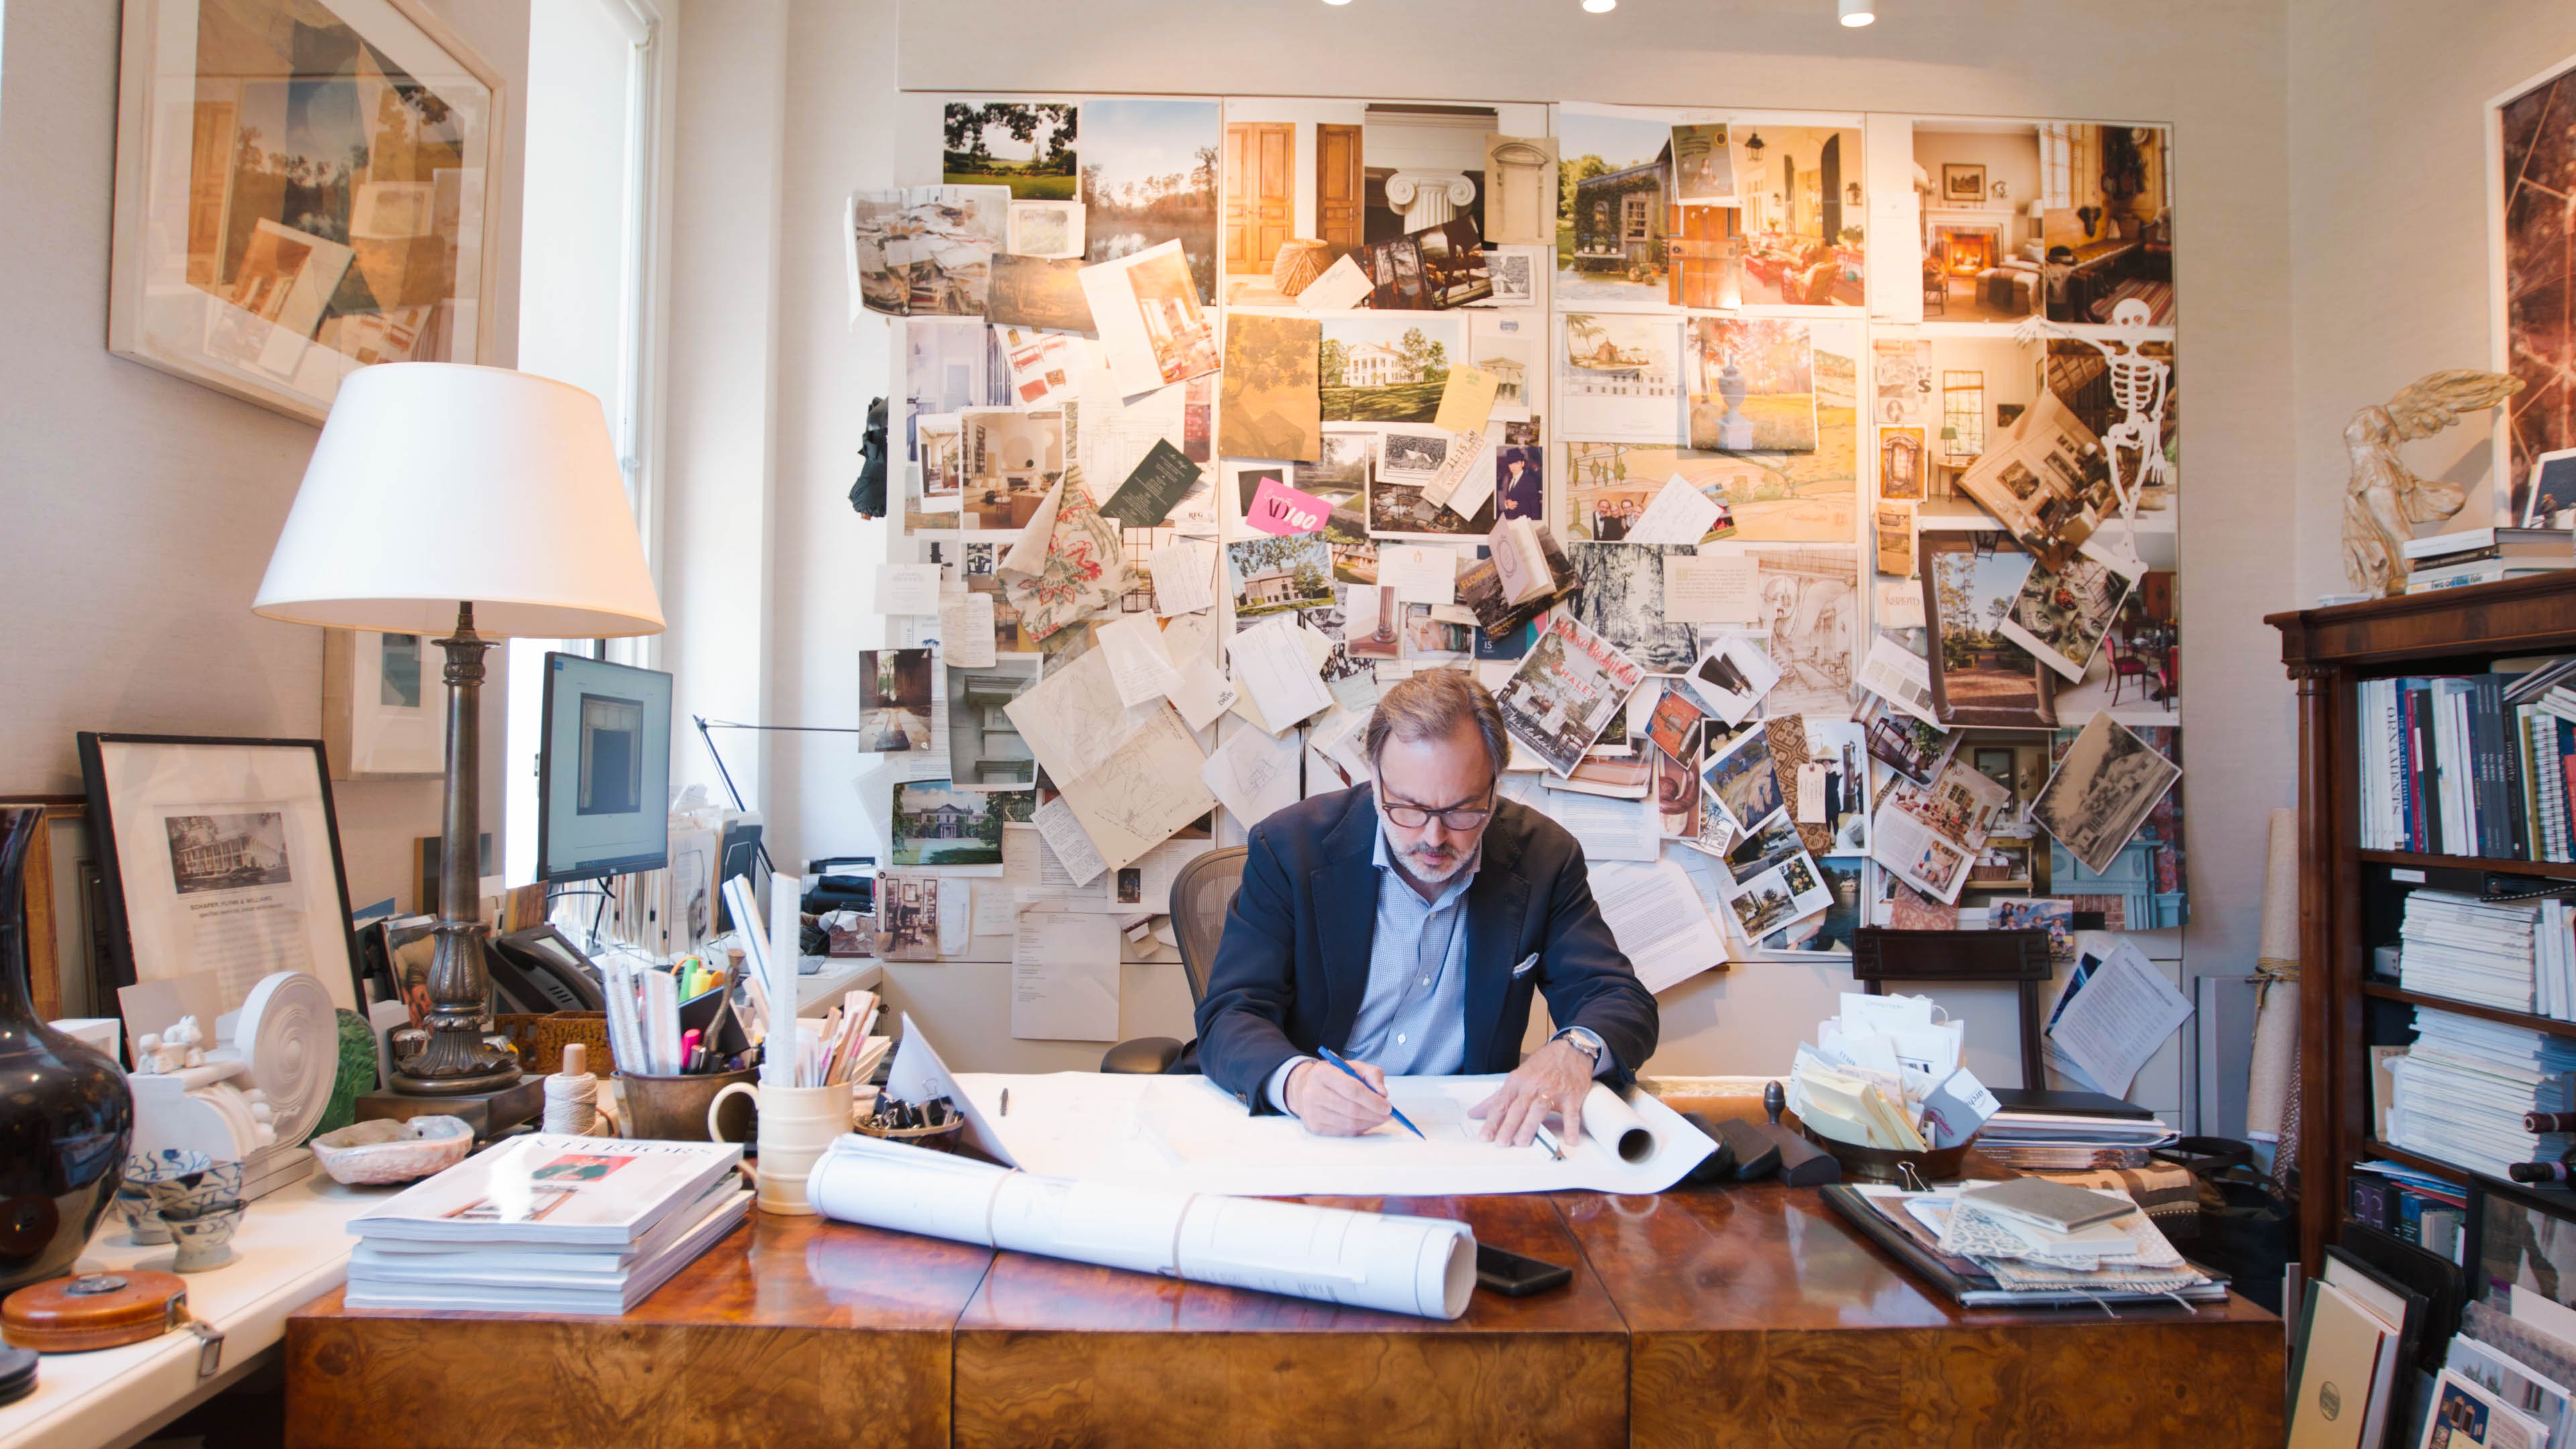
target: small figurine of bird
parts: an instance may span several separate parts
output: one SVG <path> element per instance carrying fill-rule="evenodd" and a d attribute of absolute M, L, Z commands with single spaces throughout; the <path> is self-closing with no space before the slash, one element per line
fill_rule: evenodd
<path fill-rule="evenodd" d="M 2413 535 L 2413 524 L 2449 519 L 2461 509 L 2466 497 L 2461 487 L 2415 476 L 2399 455 L 2399 445 L 2444 431 L 2468 413 L 2490 408 L 2523 389 L 2523 381 L 2504 374 L 2472 369 L 2453 369 L 2429 373 L 2400 391 L 2387 405 L 2363 407 L 2343 431 L 2352 464 L 2342 525 L 2347 575 L 2360 590 L 2376 597 L 2402 593 L 2406 569 L 2402 547 Z"/>

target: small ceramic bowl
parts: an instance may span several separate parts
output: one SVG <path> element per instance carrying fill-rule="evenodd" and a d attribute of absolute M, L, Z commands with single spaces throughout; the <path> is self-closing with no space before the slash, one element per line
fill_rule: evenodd
<path fill-rule="evenodd" d="M 173 1265 L 175 1271 L 185 1273 L 204 1271 L 224 1265 L 234 1258 L 230 1244 L 245 1211 L 244 1206 L 237 1202 L 231 1205 L 193 1214 L 164 1213 L 161 1218 L 170 1230 L 178 1246 Z"/>
<path fill-rule="evenodd" d="M 173 1241 L 168 1228 L 160 1219 L 148 1192 L 142 1185 L 129 1182 L 121 1185 L 115 1197 L 115 1209 L 127 1226 L 130 1240 L 136 1246 L 163 1245 Z"/>
<path fill-rule="evenodd" d="M 212 1166 L 212 1158 L 204 1152 L 185 1149 L 168 1148 L 155 1151 L 130 1153 L 125 1162 L 124 1181 L 129 1185 L 155 1183 L 203 1172 Z"/>
<path fill-rule="evenodd" d="M 146 1189 L 158 1211 L 164 1214 L 199 1214 L 219 1207 L 240 1205 L 244 1166 L 238 1161 L 211 1162 L 200 1170 L 146 1183 Z"/>
<path fill-rule="evenodd" d="M 464 1159 L 473 1144 L 473 1130 L 464 1120 L 450 1116 L 422 1116 L 403 1121 L 373 1119 L 314 1138 L 308 1143 L 317 1161 L 334 1180 L 349 1185 L 380 1185 L 411 1182 L 436 1173 Z"/>

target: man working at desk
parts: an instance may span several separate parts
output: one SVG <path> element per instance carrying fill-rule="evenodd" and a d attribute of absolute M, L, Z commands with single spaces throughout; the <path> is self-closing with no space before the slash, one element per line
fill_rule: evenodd
<path fill-rule="evenodd" d="M 1202 1071 L 1257 1112 L 1289 1111 L 1317 1134 L 1358 1135 L 1389 1119 L 1383 1076 L 1510 1072 L 1502 1087 L 1471 1110 L 1488 1138 L 1526 1145 L 1551 1111 L 1572 1140 L 1592 1080 L 1623 1087 L 1657 1044 L 1658 1012 L 1594 903 L 1579 845 L 1554 821 L 1497 793 L 1509 746 L 1502 714 L 1491 694 L 1464 672 L 1434 669 L 1397 684 L 1382 696 L 1364 736 L 1374 784 L 1312 798 L 1272 814 L 1251 831 L 1245 868 L 1197 1016 Z M 1559 1033 L 1525 1062 L 1518 1060 L 1534 989 L 1544 991 Z M 1317 1058 L 1323 1046 L 1351 1057 L 1357 1077 Z"/>

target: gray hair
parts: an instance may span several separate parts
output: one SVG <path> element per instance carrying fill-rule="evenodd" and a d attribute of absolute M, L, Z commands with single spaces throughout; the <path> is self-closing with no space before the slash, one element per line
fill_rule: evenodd
<path fill-rule="evenodd" d="M 1493 695 L 1470 675 L 1456 669 L 1436 669 L 1418 673 L 1384 691 L 1364 731 L 1364 746 L 1372 769 L 1376 768 L 1389 737 L 1410 741 L 1445 738 L 1470 722 L 1483 742 L 1497 781 L 1509 758 L 1509 741 L 1503 714 Z"/>

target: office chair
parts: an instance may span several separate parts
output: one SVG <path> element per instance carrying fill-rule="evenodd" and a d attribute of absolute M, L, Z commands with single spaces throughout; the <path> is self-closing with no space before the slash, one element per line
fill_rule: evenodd
<path fill-rule="evenodd" d="M 1883 995 L 1888 981 L 1912 984 L 2012 984 L 2018 987 L 2018 1031 L 2024 1092 L 2040 1092 L 2046 1087 L 2041 988 L 2052 978 L 2048 931 L 2037 929 L 2005 931 L 1910 930 L 1864 927 L 1855 930 L 1851 973 L 1870 995 Z"/>
<path fill-rule="evenodd" d="M 1244 870 L 1247 848 L 1239 846 L 1212 850 L 1190 861 L 1175 877 L 1168 909 L 1194 1008 L 1202 1001 L 1229 910 Z M 1189 1050 L 1185 1044 L 1167 1037 L 1148 1037 L 1119 1042 L 1102 1057 L 1101 1072 L 1132 1074 L 1158 1074 L 1173 1070 Z M 1182 1070 L 1195 1070 L 1184 1063 Z"/>

